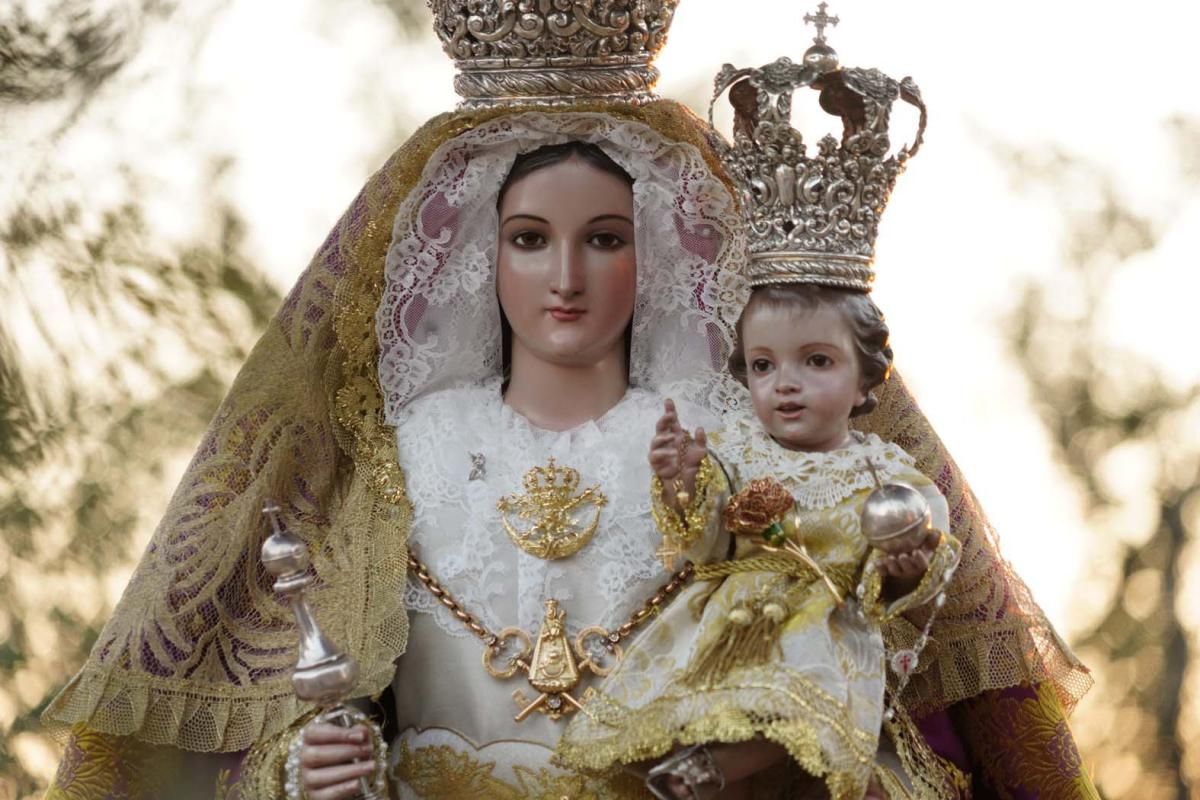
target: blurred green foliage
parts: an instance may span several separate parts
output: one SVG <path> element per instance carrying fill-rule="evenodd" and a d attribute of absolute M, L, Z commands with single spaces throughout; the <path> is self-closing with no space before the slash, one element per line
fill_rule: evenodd
<path fill-rule="evenodd" d="M 1194 424 L 1200 413 L 1200 384 L 1180 387 L 1164 366 L 1115 341 L 1104 310 L 1122 301 L 1116 294 L 1119 276 L 1160 245 L 1165 232 L 1179 221 L 1169 216 L 1150 216 L 1135 209 L 1107 169 L 1060 153 L 1008 153 L 1004 155 L 1022 189 L 1049 192 L 1058 202 L 1064 229 L 1062 271 L 1024 286 L 1009 322 L 1012 348 L 1031 386 L 1031 392 L 1060 460 L 1080 487 L 1091 527 L 1102 536 L 1086 569 L 1101 573 L 1104 561 L 1120 563 L 1106 603 L 1090 631 L 1075 641 L 1081 657 L 1097 672 L 1096 704 L 1082 706 L 1076 727 L 1086 762 L 1097 766 L 1098 787 L 1107 797 L 1187 800 L 1200 785 L 1194 772 L 1199 758 L 1196 697 L 1189 701 L 1184 682 L 1192 669 L 1195 635 L 1180 617 L 1189 544 L 1197 542 L 1196 519 L 1185 511 L 1200 492 L 1200 445 Z M 1200 183 L 1200 122 L 1177 120 L 1170 124 L 1179 148 L 1181 198 L 1196 198 Z M 1152 498 L 1146 531 L 1120 530 L 1116 511 L 1133 497 Z M 1186 336 L 1185 320 L 1177 319 L 1177 336 Z M 1120 463 L 1137 463 L 1139 470 L 1121 469 Z"/>
<path fill-rule="evenodd" d="M 79 179 L 60 168 L 55 153 L 75 126 L 104 126 L 103 115 L 88 115 L 90 105 L 141 81 L 123 73 L 154 36 L 172 40 L 179 58 L 198 51 L 213 26 L 181 24 L 172 0 L 57 0 L 39 4 L 20 0 L 0 8 L 0 113 L 51 111 L 60 120 L 30 163 L 22 165 L 0 219 L 0 567 L 0 797 L 33 797 L 43 787 L 12 744 L 22 737 L 40 737 L 37 715 L 86 658 L 134 561 L 153 527 L 180 472 L 238 367 L 282 300 L 279 291 L 245 255 L 245 226 L 239 210 L 213 193 L 202 210 L 204 237 L 186 244 L 170 244 L 148 219 L 140 164 L 114 161 L 104 168 L 122 190 L 103 207 L 82 207 L 72 186 Z M 360 0 L 387 8 L 402 34 L 429 25 L 422 0 Z M 195 151 L 215 185 L 232 163 L 218 143 Z M 198 0 L 188 8 L 212 21 L 234 5 L 228 0 Z M 194 114 L 204 114 L 205 94 L 188 92 Z"/>

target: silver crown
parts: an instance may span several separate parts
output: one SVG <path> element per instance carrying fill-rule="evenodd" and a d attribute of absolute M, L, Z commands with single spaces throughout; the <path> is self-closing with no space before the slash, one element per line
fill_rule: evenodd
<path fill-rule="evenodd" d="M 455 59 L 459 71 L 454 83 L 466 109 L 511 104 L 557 105 L 585 100 L 639 104 L 656 99 L 653 90 L 659 74 L 651 62 L 663 45 L 678 0 L 427 0 L 435 18 L 435 29 L 448 55 Z"/>
<path fill-rule="evenodd" d="M 713 103 L 727 90 L 735 112 L 733 146 L 723 145 L 722 160 L 741 188 L 743 209 L 749 225 L 748 280 L 752 286 L 780 283 L 813 283 L 868 292 L 875 276 L 872 267 L 879 220 L 897 178 L 921 144 L 927 117 L 918 87 L 908 76 L 898 82 L 876 69 L 839 68 L 837 52 L 825 41 L 824 28 L 840 20 L 826 14 L 827 3 L 822 2 L 817 13 L 806 15 L 805 21 L 815 23 L 818 32 L 800 64 L 785 57 L 758 69 L 738 69 L 727 63 L 716 77 L 708 115 L 711 123 Z M 801 134 L 790 123 L 793 92 L 804 86 L 818 91 L 820 107 L 843 120 L 844 132 L 841 141 L 828 134 L 817 143 L 816 154 L 809 154 Z M 897 97 L 919 108 L 920 118 L 914 142 L 890 154 L 889 116 Z"/>

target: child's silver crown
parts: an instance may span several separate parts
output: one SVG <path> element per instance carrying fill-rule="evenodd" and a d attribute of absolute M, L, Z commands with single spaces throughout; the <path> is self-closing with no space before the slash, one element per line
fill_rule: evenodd
<path fill-rule="evenodd" d="M 840 20 L 826 14 L 827 3 L 821 2 L 817 13 L 805 16 L 818 30 L 813 43 L 798 64 L 785 57 L 757 69 L 738 69 L 727 63 L 716 77 L 708 114 L 711 124 L 713 103 L 727 90 L 735 112 L 733 144 L 720 143 L 723 162 L 739 186 L 749 242 L 748 279 L 752 286 L 780 283 L 813 283 L 868 292 L 875 277 L 872 266 L 879 221 L 897 177 L 921 145 L 927 114 L 917 85 L 908 77 L 898 82 L 875 69 L 839 68 L 837 53 L 825 41 L 825 27 Z M 816 153 L 810 156 L 800 134 L 790 123 L 793 92 L 801 86 L 818 90 L 821 108 L 844 121 L 841 141 L 828 134 L 818 142 Z M 917 107 L 921 114 L 914 142 L 890 154 L 889 115 L 897 97 Z"/>

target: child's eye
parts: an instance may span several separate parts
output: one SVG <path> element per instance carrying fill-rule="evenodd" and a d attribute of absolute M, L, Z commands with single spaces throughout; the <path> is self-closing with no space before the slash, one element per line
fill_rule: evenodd
<path fill-rule="evenodd" d="M 767 359 L 763 358 L 757 358 L 752 360 L 750 365 L 751 369 L 754 373 L 760 374 L 768 372 L 772 366 L 771 362 Z"/>
<path fill-rule="evenodd" d="M 546 242 L 545 238 L 539 233 L 532 231 L 521 231 L 512 236 L 510 241 L 519 248 L 527 249 L 531 249 L 543 246 Z"/>
<path fill-rule="evenodd" d="M 824 354 L 816 353 L 809 356 L 808 361 L 809 365 L 819 368 L 825 368 L 833 365 L 833 359 Z"/>
<path fill-rule="evenodd" d="M 620 236 L 614 233 L 608 232 L 601 232 L 595 234 L 588 239 L 590 243 L 602 249 L 616 249 L 625 244 L 625 240 Z"/>

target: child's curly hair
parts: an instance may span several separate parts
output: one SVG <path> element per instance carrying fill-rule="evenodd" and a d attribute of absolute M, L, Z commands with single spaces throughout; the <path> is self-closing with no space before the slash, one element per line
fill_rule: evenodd
<path fill-rule="evenodd" d="M 889 343 L 890 331 L 880 310 L 866 293 L 810 284 L 795 283 L 762 286 L 754 289 L 736 324 L 734 350 L 728 361 L 728 369 L 740 383 L 747 386 L 747 364 L 744 352 L 743 323 L 748 314 L 760 307 L 811 311 L 825 304 L 837 309 L 847 323 L 856 346 L 861 376 L 861 387 L 867 396 L 866 401 L 851 410 L 851 418 L 871 412 L 879 402 L 872 390 L 886 381 L 892 368 L 893 352 Z"/>

